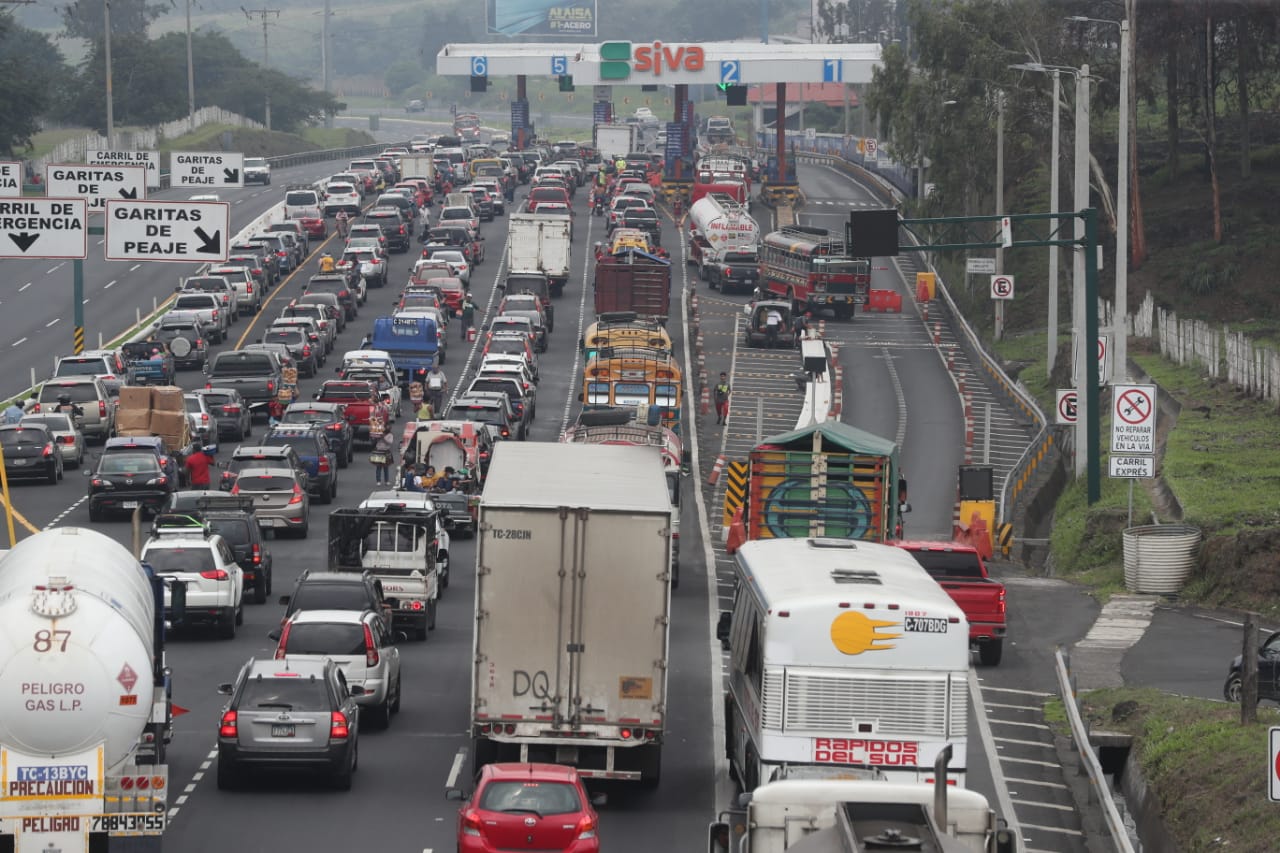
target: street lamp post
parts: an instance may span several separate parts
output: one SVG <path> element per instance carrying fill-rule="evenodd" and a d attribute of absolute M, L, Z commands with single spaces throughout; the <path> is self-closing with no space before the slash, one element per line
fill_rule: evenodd
<path fill-rule="evenodd" d="M 1106 24 L 1117 26 L 1120 34 L 1120 65 L 1118 139 L 1117 214 L 1115 302 L 1112 327 L 1113 337 L 1112 381 L 1123 384 L 1127 376 L 1127 277 L 1130 203 L 1129 198 L 1129 137 L 1130 133 L 1129 118 L 1131 59 L 1130 42 L 1130 23 L 1128 19 L 1117 21 L 1079 16 L 1071 16 L 1066 19 L 1073 22 Z"/>
<path fill-rule="evenodd" d="M 104 47 L 106 90 L 106 129 L 109 149 L 115 149 L 114 134 L 114 118 L 112 80 L 111 39 L 110 8 L 110 0 L 104 0 Z"/>

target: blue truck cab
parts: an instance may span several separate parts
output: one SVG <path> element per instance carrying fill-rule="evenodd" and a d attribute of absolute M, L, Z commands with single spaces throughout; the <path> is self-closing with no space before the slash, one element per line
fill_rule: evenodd
<path fill-rule="evenodd" d="M 412 382 L 421 380 L 434 365 L 439 353 L 439 337 L 435 321 L 429 317 L 415 316 L 394 316 L 375 318 L 371 349 L 386 351 L 394 361 L 401 385 L 406 388 Z"/>

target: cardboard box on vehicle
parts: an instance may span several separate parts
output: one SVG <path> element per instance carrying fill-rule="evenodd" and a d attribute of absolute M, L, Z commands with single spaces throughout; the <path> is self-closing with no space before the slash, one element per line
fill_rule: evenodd
<path fill-rule="evenodd" d="M 157 435 L 179 435 L 184 428 L 189 426 L 186 413 L 154 410 L 150 414 L 149 425 L 152 432 Z"/>
<path fill-rule="evenodd" d="M 149 411 L 151 407 L 151 396 L 152 388 L 145 386 L 131 386 L 125 385 L 120 388 L 119 399 L 119 407 L 120 411 L 129 410 L 136 410 Z"/>
<path fill-rule="evenodd" d="M 117 435 L 123 437 L 136 437 L 151 436 L 152 432 L 149 428 L 123 427 L 117 426 Z"/>
<path fill-rule="evenodd" d="M 157 412 L 176 413 L 186 413 L 183 388 L 175 386 L 153 386 L 151 390 L 151 396 L 150 407 Z"/>
<path fill-rule="evenodd" d="M 140 430 L 147 434 L 150 428 L 151 411 L 147 408 L 126 408 L 122 407 L 117 411 L 116 418 L 117 431 L 123 435 L 126 430 Z"/>

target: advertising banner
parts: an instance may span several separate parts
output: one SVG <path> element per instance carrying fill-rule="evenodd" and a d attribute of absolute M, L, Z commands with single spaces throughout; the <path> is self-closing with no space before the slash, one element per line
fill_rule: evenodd
<path fill-rule="evenodd" d="M 565 36 L 593 38 L 597 35 L 597 0 L 487 0 L 486 5 L 487 32 L 492 35 L 521 36 Z"/>

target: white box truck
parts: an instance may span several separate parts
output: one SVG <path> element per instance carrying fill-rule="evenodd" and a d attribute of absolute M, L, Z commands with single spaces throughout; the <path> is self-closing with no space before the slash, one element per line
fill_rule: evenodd
<path fill-rule="evenodd" d="M 6 678 L 0 696 L 0 848 L 18 853 L 112 851 L 159 851 L 167 820 L 168 768 L 164 763 L 166 745 L 172 734 L 170 675 L 164 661 L 163 580 L 149 573 L 123 546 L 92 530 L 70 526 L 41 532 L 22 540 L 0 560 L 0 671 Z M 173 618 L 181 620 L 185 589 L 175 586 Z"/>
<path fill-rule="evenodd" d="M 559 297 L 562 293 L 570 275 L 572 225 L 569 217 L 523 213 L 513 213 L 508 216 L 509 231 L 507 267 L 510 275 L 526 272 L 541 272 L 547 276 L 552 297 Z"/>
<path fill-rule="evenodd" d="M 471 721 L 475 768 L 500 761 L 549 762 L 575 766 L 584 778 L 629 780 L 656 786 L 660 776 L 667 705 L 671 508 L 658 447 L 501 442 L 495 450 L 479 508 Z"/>
<path fill-rule="evenodd" d="M 402 178 L 417 177 L 425 178 L 430 181 L 434 181 L 435 173 L 434 162 L 431 154 L 424 155 L 402 155 L 400 159 L 400 173 Z"/>
<path fill-rule="evenodd" d="M 594 144 L 600 155 L 601 163 L 611 163 L 620 158 L 625 159 L 628 153 L 636 150 L 639 146 L 637 126 L 633 124 L 596 124 L 593 129 L 594 133 Z"/>

